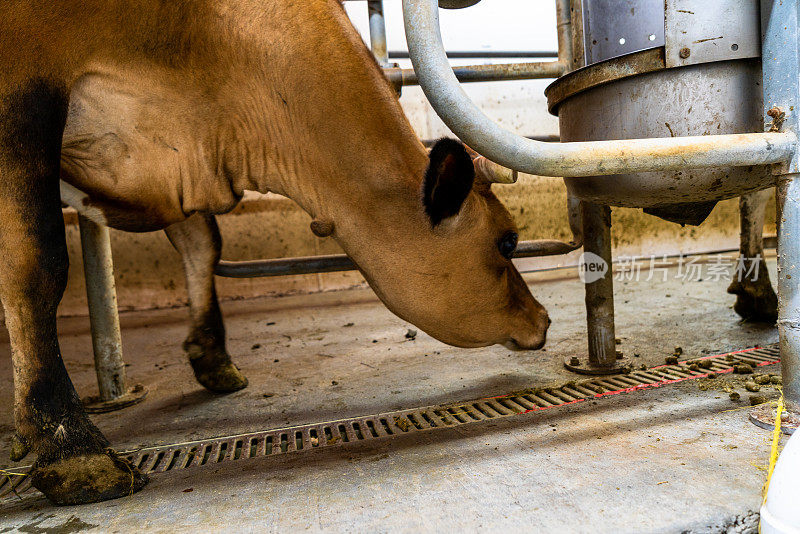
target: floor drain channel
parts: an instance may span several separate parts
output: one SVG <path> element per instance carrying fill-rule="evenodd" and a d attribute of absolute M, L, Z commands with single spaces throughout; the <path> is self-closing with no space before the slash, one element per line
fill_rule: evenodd
<path fill-rule="evenodd" d="M 735 365 L 746 363 L 755 367 L 779 363 L 779 351 L 776 343 L 767 347 L 750 349 L 684 361 L 674 365 L 665 365 L 615 376 L 589 379 L 532 391 L 445 405 L 424 407 L 340 420 L 142 449 L 121 454 L 145 473 L 157 473 L 249 458 L 272 456 L 389 437 L 412 432 L 441 428 L 506 417 L 573 404 L 590 399 L 657 387 L 708 376 L 712 373 L 721 374 L 733 372 Z M 19 495 L 30 489 L 29 479 L 23 475 L 30 467 L 0 471 L 0 498 Z"/>

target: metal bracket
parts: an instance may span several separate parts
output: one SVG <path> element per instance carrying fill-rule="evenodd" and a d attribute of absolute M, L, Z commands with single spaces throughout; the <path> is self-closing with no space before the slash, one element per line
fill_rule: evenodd
<path fill-rule="evenodd" d="M 759 22 L 759 0 L 666 0 L 665 21 L 665 52 L 666 66 L 670 68 L 709 62 L 759 57 L 761 56 L 761 40 Z"/>

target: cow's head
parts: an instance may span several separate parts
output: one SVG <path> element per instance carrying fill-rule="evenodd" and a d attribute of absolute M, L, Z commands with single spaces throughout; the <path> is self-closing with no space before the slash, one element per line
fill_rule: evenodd
<path fill-rule="evenodd" d="M 409 198 L 398 199 L 399 195 L 409 196 L 407 191 L 395 192 L 378 213 L 369 209 L 370 217 L 357 223 L 371 228 L 362 227 L 356 242 L 345 247 L 357 263 L 379 297 L 393 312 L 443 342 L 460 347 L 477 347 L 499 343 L 515 349 L 537 349 L 543 346 L 550 321 L 547 312 L 534 298 L 511 260 L 517 244 L 517 230 L 509 213 L 492 192 L 482 165 L 475 165 L 462 143 L 444 138 L 432 148 L 422 186 Z"/>

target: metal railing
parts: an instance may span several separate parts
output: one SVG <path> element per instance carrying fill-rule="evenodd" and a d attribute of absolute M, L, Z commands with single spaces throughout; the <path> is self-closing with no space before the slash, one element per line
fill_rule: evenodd
<path fill-rule="evenodd" d="M 234 278 L 248 278 L 350 271 L 359 269 L 355 264 L 345 253 L 335 255 L 328 255 L 244 261 L 220 261 L 215 271 L 215 275 Z M 568 243 L 555 240 L 520 241 L 513 258 L 524 258 L 566 254 L 581 247 L 581 242 Z"/>

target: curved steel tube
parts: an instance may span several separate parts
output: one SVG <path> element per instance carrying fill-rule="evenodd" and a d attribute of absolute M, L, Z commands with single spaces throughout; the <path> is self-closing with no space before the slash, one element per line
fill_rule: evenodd
<path fill-rule="evenodd" d="M 463 141 L 478 152 L 501 165 L 531 174 L 562 177 L 590 176 L 687 168 L 770 164 L 788 160 L 796 150 L 797 138 L 794 133 L 760 133 L 705 136 L 548 144 L 524 138 L 500 127 L 479 110 L 461 88 L 446 57 L 439 28 L 437 0 L 403 0 L 404 21 L 410 56 L 421 86 L 432 106 L 450 129 Z"/>

